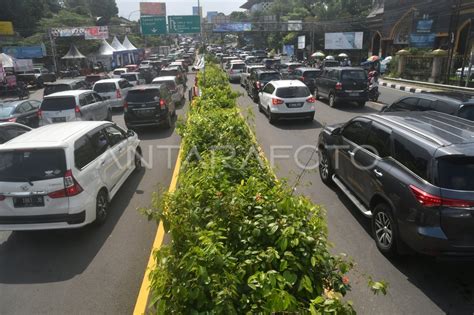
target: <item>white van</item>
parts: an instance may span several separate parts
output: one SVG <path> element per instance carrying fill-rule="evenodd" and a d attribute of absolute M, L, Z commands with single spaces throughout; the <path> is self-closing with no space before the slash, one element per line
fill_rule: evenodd
<path fill-rule="evenodd" d="M 133 131 L 125 131 L 111 122 L 70 122 L 72 123 L 50 125 L 38 128 L 13 139 L 0 147 L 0 230 L 36 230 L 78 228 L 94 222 L 100 224 L 106 221 L 109 210 L 109 203 L 133 171 L 141 168 L 141 150 L 138 137 Z"/>
<path fill-rule="evenodd" d="M 93 87 L 93 90 L 106 99 L 110 100 L 110 106 L 113 108 L 123 108 L 125 96 L 133 85 L 125 79 L 121 78 L 119 79 L 110 79 L 100 80 L 95 83 Z"/>

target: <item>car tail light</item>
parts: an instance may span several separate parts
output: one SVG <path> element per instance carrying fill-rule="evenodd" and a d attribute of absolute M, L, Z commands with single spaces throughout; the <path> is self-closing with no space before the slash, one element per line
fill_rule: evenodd
<path fill-rule="evenodd" d="M 116 97 L 117 99 L 121 99 L 122 97 L 121 92 L 118 88 L 116 91 Z"/>
<path fill-rule="evenodd" d="M 11 122 L 16 122 L 17 120 L 17 118 L 15 117 L 11 118 L 10 118 L 6 121 Z"/>
<path fill-rule="evenodd" d="M 164 99 L 160 99 L 159 105 L 160 103 L 160 109 L 165 109 L 166 107 L 166 101 Z"/>
<path fill-rule="evenodd" d="M 79 194 L 83 191 L 83 189 L 77 182 L 73 176 L 72 171 L 68 169 L 65 173 L 64 178 L 64 187 L 66 188 L 53 192 L 49 193 L 48 196 L 53 199 L 75 196 Z"/>
<path fill-rule="evenodd" d="M 280 105 L 284 103 L 284 101 L 280 99 L 273 98 L 272 101 L 272 105 Z"/>
<path fill-rule="evenodd" d="M 469 208 L 474 207 L 474 201 L 468 201 L 464 200 L 454 199 L 443 198 L 439 196 L 432 195 L 410 184 L 410 188 L 413 194 L 420 204 L 421 204 L 425 207 L 437 207 L 441 206 L 457 208 Z"/>
<path fill-rule="evenodd" d="M 337 81 L 335 88 L 337 90 L 342 90 L 342 83 L 338 82 Z"/>
<path fill-rule="evenodd" d="M 302 81 L 306 80 L 305 79 L 304 76 L 300 77 L 301 82 Z"/>
<path fill-rule="evenodd" d="M 39 109 L 37 112 L 37 116 L 40 118 L 42 118 L 42 110 Z"/>
<path fill-rule="evenodd" d="M 316 102 L 315 98 L 311 96 L 312 97 L 307 98 L 306 101 L 308 103 L 315 103 Z"/>
<path fill-rule="evenodd" d="M 80 107 L 76 105 L 75 110 L 76 117 L 80 117 L 82 115 Z"/>
<path fill-rule="evenodd" d="M 6 198 L 4 195 L 0 195 L 0 201 L 4 201 Z"/>

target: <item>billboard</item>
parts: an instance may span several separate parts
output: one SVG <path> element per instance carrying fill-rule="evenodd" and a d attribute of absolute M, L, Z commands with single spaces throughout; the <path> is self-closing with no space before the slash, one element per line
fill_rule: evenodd
<path fill-rule="evenodd" d="M 8 46 L 3 48 L 3 52 L 17 59 L 24 59 L 41 58 L 45 56 L 46 55 L 45 53 L 44 46 L 40 45 L 35 45 L 37 46 Z"/>
<path fill-rule="evenodd" d="M 302 21 L 300 20 L 289 20 L 287 25 L 288 29 L 288 31 L 302 31 L 303 27 Z"/>
<path fill-rule="evenodd" d="M 298 47 L 296 48 L 300 49 L 304 49 L 306 46 L 306 36 L 304 35 L 302 36 L 298 36 Z"/>
<path fill-rule="evenodd" d="M 85 28 L 85 31 L 84 36 L 86 40 L 103 39 L 108 39 L 109 35 L 107 26 L 101 26 L 97 27 L 91 27 Z"/>
<path fill-rule="evenodd" d="M 0 35 L 14 35 L 13 25 L 12 22 L 6 21 L 0 21 Z"/>
<path fill-rule="evenodd" d="M 363 49 L 363 32 L 339 32 L 335 33 L 325 33 L 325 49 L 334 50 L 340 50 Z"/>
<path fill-rule="evenodd" d="M 93 27 L 81 27 L 59 28 L 51 28 L 51 35 L 54 37 L 79 37 L 83 36 L 86 39 L 108 39 L 108 26 L 95 26 Z"/>
<path fill-rule="evenodd" d="M 166 16 L 166 3 L 162 2 L 140 2 L 140 14 L 143 15 L 151 15 Z"/>
<path fill-rule="evenodd" d="M 223 24 L 218 24 L 214 25 L 213 32 L 244 32 L 251 31 L 252 29 L 252 24 L 250 23 L 221 23 Z"/>

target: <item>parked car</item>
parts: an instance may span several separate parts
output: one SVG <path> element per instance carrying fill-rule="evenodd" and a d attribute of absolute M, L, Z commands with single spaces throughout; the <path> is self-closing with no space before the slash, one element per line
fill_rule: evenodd
<path fill-rule="evenodd" d="M 274 70 L 256 69 L 258 70 L 253 71 L 250 76 L 248 80 L 248 95 L 252 98 L 254 102 L 258 102 L 258 98 L 259 94 L 258 94 L 268 82 L 275 80 L 281 80 L 281 76 L 279 72 Z"/>
<path fill-rule="evenodd" d="M 247 91 L 248 87 L 248 79 L 250 75 L 252 70 L 257 69 L 261 69 L 266 68 L 262 65 L 247 65 L 244 69 L 241 74 L 240 85 L 246 89 Z"/>
<path fill-rule="evenodd" d="M 245 63 L 241 61 L 237 62 L 234 62 L 230 63 L 229 67 L 226 71 L 229 77 L 229 81 L 231 82 L 235 82 L 240 81 L 241 77 L 241 73 L 242 73 L 245 67 Z"/>
<path fill-rule="evenodd" d="M 94 83 L 101 80 L 109 79 L 111 77 L 105 73 L 101 73 L 99 74 L 92 74 L 88 75 L 85 77 L 85 81 L 91 85 L 92 87 Z"/>
<path fill-rule="evenodd" d="M 270 123 L 273 123 L 280 119 L 304 119 L 308 121 L 313 121 L 315 113 L 315 99 L 311 94 L 307 86 L 299 80 L 281 80 L 279 81 L 272 81 L 266 85 L 259 94 L 259 101 L 258 105 L 259 111 L 266 114 Z"/>
<path fill-rule="evenodd" d="M 121 78 L 126 79 L 130 84 L 134 86 L 141 85 L 146 83 L 145 80 L 144 76 L 139 72 L 129 72 L 121 75 Z"/>
<path fill-rule="evenodd" d="M 329 102 L 329 106 L 334 107 L 338 104 L 344 102 L 356 102 L 360 107 L 364 107 L 366 102 L 368 101 L 368 80 L 366 71 L 362 68 L 346 67 L 338 67 L 336 68 L 330 68 L 323 70 L 322 74 L 315 79 L 315 95 L 316 99 L 323 97 L 328 98 Z"/>
<path fill-rule="evenodd" d="M 429 110 L 441 112 L 474 121 L 474 96 L 469 95 L 456 92 L 445 92 L 418 93 L 403 97 L 389 106 L 383 107 L 382 112 L 417 111 L 429 111 Z"/>
<path fill-rule="evenodd" d="M 76 90 L 89 90 L 91 89 L 91 85 L 86 81 L 82 79 L 62 79 L 52 83 L 46 83 L 45 86 L 43 93 L 43 97 L 54 93 L 65 91 Z"/>
<path fill-rule="evenodd" d="M 159 84 L 157 85 L 165 84 L 171 94 L 171 98 L 175 105 L 180 105 L 180 106 L 184 105 L 185 101 L 185 89 L 183 85 L 179 83 L 178 79 L 179 78 L 171 76 L 167 76 L 169 77 L 159 77 L 155 78 L 152 82 L 152 84 Z"/>
<path fill-rule="evenodd" d="M 134 86 L 125 79 L 119 78 L 121 79 L 111 79 L 101 80 L 95 83 L 92 89 L 99 94 L 102 98 L 110 100 L 110 106 L 113 108 L 123 108 L 125 98 L 128 92 L 128 91 Z"/>
<path fill-rule="evenodd" d="M 474 123 L 439 112 L 428 111 L 426 112 L 406 112 L 375 114 L 355 118 L 345 124 L 325 127 L 319 136 L 320 174 L 322 181 L 328 184 L 333 182 L 341 189 L 363 214 L 372 220 L 372 226 L 376 245 L 383 254 L 390 256 L 395 255 L 406 246 L 418 252 L 430 255 L 472 255 L 474 251 L 474 221 L 471 214 L 474 201 Z"/>
<path fill-rule="evenodd" d="M 0 122 L 0 146 L 8 141 L 21 135 L 32 130 L 32 128 L 28 127 L 28 126 L 13 122 Z"/>
<path fill-rule="evenodd" d="M 41 126 L 56 123 L 75 121 L 95 121 L 112 120 L 111 105 L 111 100 L 104 100 L 100 95 L 93 91 L 89 90 L 76 90 L 74 91 L 66 91 L 56 93 L 46 96 L 40 106 L 38 113 Z"/>
<path fill-rule="evenodd" d="M 41 103 L 40 101 L 34 100 L 21 100 L 19 101 L 0 101 L 0 122 L 14 122 L 28 126 L 34 128 L 39 126 L 38 109 Z"/>
<path fill-rule="evenodd" d="M 133 171 L 141 168 L 141 153 L 140 142 L 136 134 L 132 131 L 127 132 L 110 122 L 84 122 L 51 125 L 30 131 L 0 146 L 0 161 L 4 161 L 0 170 L 0 230 L 41 230 L 79 228 L 94 222 L 98 224 L 104 223 L 108 216 L 111 201 Z"/>
<path fill-rule="evenodd" d="M 122 74 L 129 72 L 127 68 L 116 68 L 112 73 L 112 77 L 115 78 L 120 78 Z"/>
<path fill-rule="evenodd" d="M 173 120 L 176 115 L 176 110 L 175 103 L 172 98 L 172 94 L 165 83 L 160 85 L 148 85 L 131 89 L 127 95 L 124 108 L 124 118 L 127 128 L 132 129 L 141 127 L 158 126 L 164 125 L 167 129 L 172 127 Z"/>
<path fill-rule="evenodd" d="M 278 66 L 280 72 L 283 79 L 286 79 L 290 77 L 293 73 L 296 68 L 300 68 L 303 67 L 303 64 L 296 62 L 291 62 L 287 63 L 283 63 L 279 65 Z"/>
<path fill-rule="evenodd" d="M 17 79 L 26 83 L 37 87 L 37 88 L 41 88 L 43 87 L 45 82 L 55 82 L 57 78 L 56 74 L 51 72 L 45 68 L 40 67 L 36 67 L 30 72 L 25 72 L 18 74 L 17 75 Z"/>
<path fill-rule="evenodd" d="M 303 68 L 296 68 L 293 73 L 290 77 L 292 79 L 299 80 L 305 84 L 310 90 L 313 95 L 315 91 L 315 84 L 316 78 L 320 76 L 321 74 L 321 70 L 313 68 L 307 68 L 301 67 Z"/>

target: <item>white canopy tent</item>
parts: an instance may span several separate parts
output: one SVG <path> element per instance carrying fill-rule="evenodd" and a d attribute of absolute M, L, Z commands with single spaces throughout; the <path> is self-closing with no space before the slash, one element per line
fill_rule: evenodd
<path fill-rule="evenodd" d="M 104 39 L 103 39 L 101 43 L 101 45 L 98 50 L 95 54 L 89 56 L 89 60 L 91 60 L 95 63 L 101 62 L 105 69 L 110 70 L 111 70 L 112 66 L 113 55 L 116 50 Z"/>
<path fill-rule="evenodd" d="M 3 68 L 14 68 L 15 64 L 15 59 L 12 57 L 4 53 L 0 53 L 0 63 L 1 63 Z"/>
<path fill-rule="evenodd" d="M 125 36 L 124 40 L 122 44 L 122 46 L 126 48 L 128 50 L 137 50 L 137 48 L 132 44 L 128 38 L 128 36 Z"/>
<path fill-rule="evenodd" d="M 128 49 L 123 46 L 120 42 L 116 36 L 115 36 L 111 44 L 111 45 L 115 50 L 115 51 L 119 52 L 123 51 L 127 51 Z"/>

